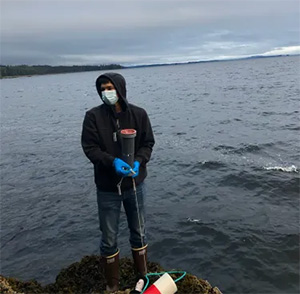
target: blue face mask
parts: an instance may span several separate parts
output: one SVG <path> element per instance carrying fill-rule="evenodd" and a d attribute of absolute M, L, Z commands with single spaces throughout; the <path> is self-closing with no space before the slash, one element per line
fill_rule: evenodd
<path fill-rule="evenodd" d="M 118 97 L 116 91 L 117 90 L 104 90 L 106 91 L 102 91 L 102 97 L 104 102 L 108 105 L 113 105 L 118 101 Z"/>

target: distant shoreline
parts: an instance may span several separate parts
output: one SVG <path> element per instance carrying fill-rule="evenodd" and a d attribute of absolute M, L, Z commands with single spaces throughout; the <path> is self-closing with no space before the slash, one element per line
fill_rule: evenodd
<path fill-rule="evenodd" d="M 235 58 L 225 59 L 218 59 L 194 61 L 181 62 L 169 63 L 154 64 L 138 65 L 128 66 L 124 66 L 124 68 L 129 68 L 148 67 L 160 66 L 179 65 L 189 64 L 206 63 L 214 63 L 218 62 L 235 61 L 248 60 L 259 59 L 274 58 L 283 57 L 287 57 L 300 56 L 300 54 L 287 54 L 283 55 L 275 55 L 267 56 L 257 55 L 246 57 Z"/>
<path fill-rule="evenodd" d="M 211 63 L 231 61 L 251 60 L 258 59 L 274 58 L 283 57 L 287 57 L 300 56 L 300 54 L 288 54 L 284 55 L 280 55 L 264 56 L 259 55 L 247 57 L 227 59 L 206 60 L 198 61 L 176 62 L 172 63 L 150 64 L 133 65 L 125 66 L 117 64 L 104 65 L 98 66 L 77 66 L 75 65 L 71 66 L 67 66 L 31 65 L 18 65 L 14 66 L 4 65 L 0 65 L 1 72 L 0 77 L 2 79 L 7 79 L 23 77 L 28 77 L 46 75 L 68 73 L 74 73 L 92 71 L 98 71 L 118 69 L 142 68 L 145 67 L 156 67 L 167 66 L 191 64 L 206 63 Z M 16 74 L 12 75 L 3 74 L 4 68 L 12 70 L 16 70 Z M 18 71 L 21 69 L 25 69 L 24 73 Z M 32 72 L 32 70 L 36 70 L 36 72 Z M 43 73 L 41 69 L 45 71 Z"/>
<path fill-rule="evenodd" d="M 108 65 L 97 65 L 99 66 L 91 65 L 86 65 L 80 66 L 76 65 L 70 66 L 61 66 L 39 65 L 13 65 L 15 66 L 7 65 L 0 65 L 0 75 L 1 79 L 4 78 L 11 78 L 24 77 L 22 76 L 28 77 L 42 75 L 54 74 L 69 73 L 79 72 L 94 71 L 107 70 L 118 69 L 122 69 L 123 66 L 116 64 L 110 64 Z"/>

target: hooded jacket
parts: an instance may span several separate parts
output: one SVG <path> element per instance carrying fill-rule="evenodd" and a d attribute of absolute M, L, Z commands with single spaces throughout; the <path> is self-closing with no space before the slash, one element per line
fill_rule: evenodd
<path fill-rule="evenodd" d="M 81 142 L 84 153 L 94 165 L 94 179 L 98 189 L 105 191 L 117 191 L 117 184 L 121 181 L 121 176 L 117 175 L 113 166 L 113 162 L 115 158 L 121 158 L 122 154 L 121 145 L 121 139 L 119 135 L 120 130 L 125 129 L 135 129 L 137 133 L 135 139 L 135 160 L 140 161 L 139 175 L 135 178 L 137 186 L 144 180 L 147 175 L 146 163 L 150 160 L 153 146 L 155 142 L 150 122 L 147 114 L 144 109 L 129 103 L 126 98 L 126 82 L 122 75 L 110 72 L 99 76 L 96 81 L 97 92 L 102 100 L 101 84 L 99 80 L 103 77 L 107 78 L 114 86 L 118 94 L 119 100 L 122 110 L 122 112 L 117 113 L 114 106 L 111 106 L 104 103 L 87 111 L 83 122 Z M 132 188 L 132 181 L 131 177 L 125 177 L 122 182 L 121 189 L 123 191 Z"/>

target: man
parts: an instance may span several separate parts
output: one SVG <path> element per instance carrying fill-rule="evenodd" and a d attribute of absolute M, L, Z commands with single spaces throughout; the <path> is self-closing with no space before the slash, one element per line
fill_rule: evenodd
<path fill-rule="evenodd" d="M 97 195 L 100 229 L 102 233 L 100 248 L 101 258 L 104 262 L 104 271 L 107 283 L 107 291 L 118 291 L 119 279 L 119 250 L 117 244 L 117 237 L 119 224 L 121 205 L 123 203 L 130 232 L 130 242 L 135 266 L 138 273 L 144 276 L 147 271 L 146 257 L 147 245 L 145 237 L 144 196 L 144 186 L 143 182 L 147 174 L 146 165 L 150 158 L 155 141 L 149 119 L 145 110 L 127 102 L 126 96 L 126 82 L 122 75 L 110 72 L 100 75 L 96 81 L 96 87 L 99 95 L 104 103 L 86 112 L 83 124 L 82 135 L 82 147 L 87 157 L 94 164 L 94 177 L 97 188 Z M 121 159 L 122 154 L 120 133 L 121 129 L 136 129 L 134 164 L 132 168 Z"/>

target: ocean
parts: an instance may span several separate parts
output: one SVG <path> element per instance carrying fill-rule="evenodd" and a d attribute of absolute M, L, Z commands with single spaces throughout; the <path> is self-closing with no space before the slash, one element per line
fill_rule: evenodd
<path fill-rule="evenodd" d="M 147 232 L 149 244 L 149 259 L 160 263 L 164 268 L 185 270 L 217 286 L 225 293 L 285 294 L 299 293 L 299 194 L 300 142 L 299 138 L 300 56 L 272 58 L 124 69 L 118 71 L 127 79 L 128 101 L 146 109 L 151 121 L 156 141 L 148 167 L 146 208 L 147 212 Z M 54 282 L 59 271 L 86 255 L 99 254 L 100 234 L 98 224 L 96 197 L 92 165 L 84 155 L 80 143 L 82 121 L 87 110 L 101 103 L 95 88 L 95 81 L 100 72 L 78 73 L 1 79 L 1 274 L 25 280 L 36 279 L 43 284 Z M 129 235 L 124 210 L 121 216 L 119 243 L 122 256 L 130 256 Z"/>

